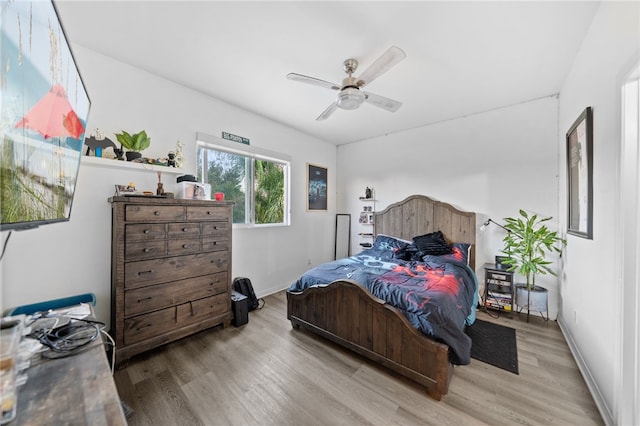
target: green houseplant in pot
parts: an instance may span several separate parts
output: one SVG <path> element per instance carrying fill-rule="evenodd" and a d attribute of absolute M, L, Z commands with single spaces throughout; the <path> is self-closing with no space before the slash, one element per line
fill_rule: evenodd
<path fill-rule="evenodd" d="M 128 161 L 131 161 L 142 156 L 140 152 L 150 146 L 150 139 L 144 130 L 134 134 L 130 134 L 123 130 L 122 133 L 116 134 L 115 135 L 117 139 L 121 144 L 121 148 L 127 148 L 126 156 Z"/>
<path fill-rule="evenodd" d="M 548 310 L 547 289 L 536 285 L 536 275 L 557 274 L 548 266 L 553 262 L 546 260 L 546 255 L 553 252 L 560 253 L 567 242 L 558 235 L 557 231 L 552 231 L 545 225 L 552 217 L 540 218 L 534 214 L 530 216 L 523 210 L 519 210 L 520 217 L 514 218 L 510 217 L 504 218 L 505 223 L 504 228 L 508 231 L 503 240 L 505 244 L 503 252 L 508 258 L 504 260 L 504 264 L 508 265 L 508 270 L 516 272 L 526 278 L 526 283 L 516 285 L 516 303 L 520 308 L 527 307 L 527 321 L 530 310 L 542 313 Z"/>

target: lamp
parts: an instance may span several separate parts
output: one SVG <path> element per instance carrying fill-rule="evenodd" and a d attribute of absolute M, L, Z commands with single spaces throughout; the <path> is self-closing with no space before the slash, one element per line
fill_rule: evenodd
<path fill-rule="evenodd" d="M 500 224 L 494 221 L 490 218 L 486 220 L 480 228 L 480 231 L 484 232 L 488 226 L 492 223 L 496 225 L 506 231 L 510 233 L 511 231 Z"/>
<path fill-rule="evenodd" d="M 339 93 L 338 98 L 336 103 L 338 107 L 347 110 L 352 110 L 358 108 L 366 99 L 366 95 L 362 92 L 356 87 L 346 87 Z"/>
<path fill-rule="evenodd" d="M 502 225 L 494 221 L 490 218 L 488 218 L 483 224 L 480 228 L 480 232 L 484 232 L 488 226 L 492 223 L 496 225 L 504 230 L 509 234 L 513 232 Z M 501 259 L 499 262 L 499 256 L 496 256 L 496 263 L 497 265 L 502 263 Z M 511 258 L 511 253 L 508 249 L 505 253 L 507 254 L 507 258 Z"/>

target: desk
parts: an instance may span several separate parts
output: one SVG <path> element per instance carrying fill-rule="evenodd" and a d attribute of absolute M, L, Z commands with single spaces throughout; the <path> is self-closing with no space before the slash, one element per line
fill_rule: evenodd
<path fill-rule="evenodd" d="M 32 361 L 32 366 L 26 370 L 28 381 L 18 389 L 16 418 L 8 425 L 43 425 L 58 424 L 81 425 L 123 425 L 127 424 L 108 362 L 102 339 L 100 338 L 90 344 L 89 348 L 75 355 L 56 359 L 44 359 Z"/>

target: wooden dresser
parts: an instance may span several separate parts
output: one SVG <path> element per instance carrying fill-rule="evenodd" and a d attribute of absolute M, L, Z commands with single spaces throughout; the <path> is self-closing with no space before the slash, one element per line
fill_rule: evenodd
<path fill-rule="evenodd" d="M 110 197 L 112 208 L 112 289 L 111 332 L 116 344 L 116 362 L 120 363 L 134 355 L 211 327 L 219 325 L 228 326 L 232 320 L 231 297 L 232 202 L 185 200 L 148 197 L 125 197 Z"/>

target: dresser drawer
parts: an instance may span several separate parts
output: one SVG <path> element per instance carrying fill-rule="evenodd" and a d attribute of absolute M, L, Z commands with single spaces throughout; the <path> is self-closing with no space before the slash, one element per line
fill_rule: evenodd
<path fill-rule="evenodd" d="M 179 221 L 184 220 L 184 207 L 180 206 L 169 206 L 147 205 L 137 205 L 131 204 L 125 206 L 125 220 L 130 221 Z"/>
<path fill-rule="evenodd" d="M 201 232 L 200 223 L 190 223 L 187 222 L 183 223 L 173 223 L 168 225 L 168 234 L 169 238 L 192 238 L 199 237 Z"/>
<path fill-rule="evenodd" d="M 229 248 L 229 240 L 226 238 L 221 238 L 203 238 L 202 243 L 202 252 L 211 251 L 227 251 Z"/>
<path fill-rule="evenodd" d="M 159 259 L 137 261 L 126 263 L 124 269 L 125 280 L 124 287 L 128 289 L 183 279 L 191 277 L 206 275 L 224 271 L 228 269 L 228 252 L 212 252 L 193 255 L 168 257 Z"/>
<path fill-rule="evenodd" d="M 206 222 L 202 224 L 202 236 L 226 236 L 229 234 L 230 226 L 229 222 Z"/>
<path fill-rule="evenodd" d="M 200 252 L 201 245 L 200 239 L 186 239 L 168 240 L 168 255 L 181 255 L 195 253 Z"/>
<path fill-rule="evenodd" d="M 193 322 L 205 320 L 205 319 L 219 315 L 224 314 L 229 311 L 231 301 L 229 292 L 197 300 L 190 303 L 186 303 L 179 306 L 180 316 L 184 321 Z"/>
<path fill-rule="evenodd" d="M 206 220 L 223 221 L 227 221 L 229 217 L 229 208 L 225 206 L 224 207 L 208 206 L 187 206 L 187 220 L 192 221 L 202 221 Z"/>
<path fill-rule="evenodd" d="M 178 306 L 173 306 L 168 308 L 142 315 L 141 315 L 124 320 L 124 344 L 127 345 L 142 341 L 168 332 L 178 327 Z"/>
<path fill-rule="evenodd" d="M 125 260 L 129 261 L 153 258 L 160 256 L 166 255 L 167 249 L 167 244 L 165 240 L 158 240 L 154 241 L 144 241 L 125 244 Z"/>
<path fill-rule="evenodd" d="M 125 292 L 125 303 L 124 316 L 129 317 L 179 304 L 204 298 L 210 296 L 228 292 L 228 284 L 227 271 L 215 274 L 190 279 L 187 281 L 178 281 L 130 290 Z"/>
<path fill-rule="evenodd" d="M 125 239 L 126 243 L 138 241 L 145 241 L 157 239 L 163 239 L 166 237 L 165 224 L 156 224 L 147 223 L 143 224 L 129 224 L 125 225 Z"/>
<path fill-rule="evenodd" d="M 230 296 L 227 292 L 217 295 L 174 306 L 168 308 L 129 318 L 124 320 L 124 344 L 127 345 L 139 342 L 206 319 L 228 312 L 230 303 Z"/>

